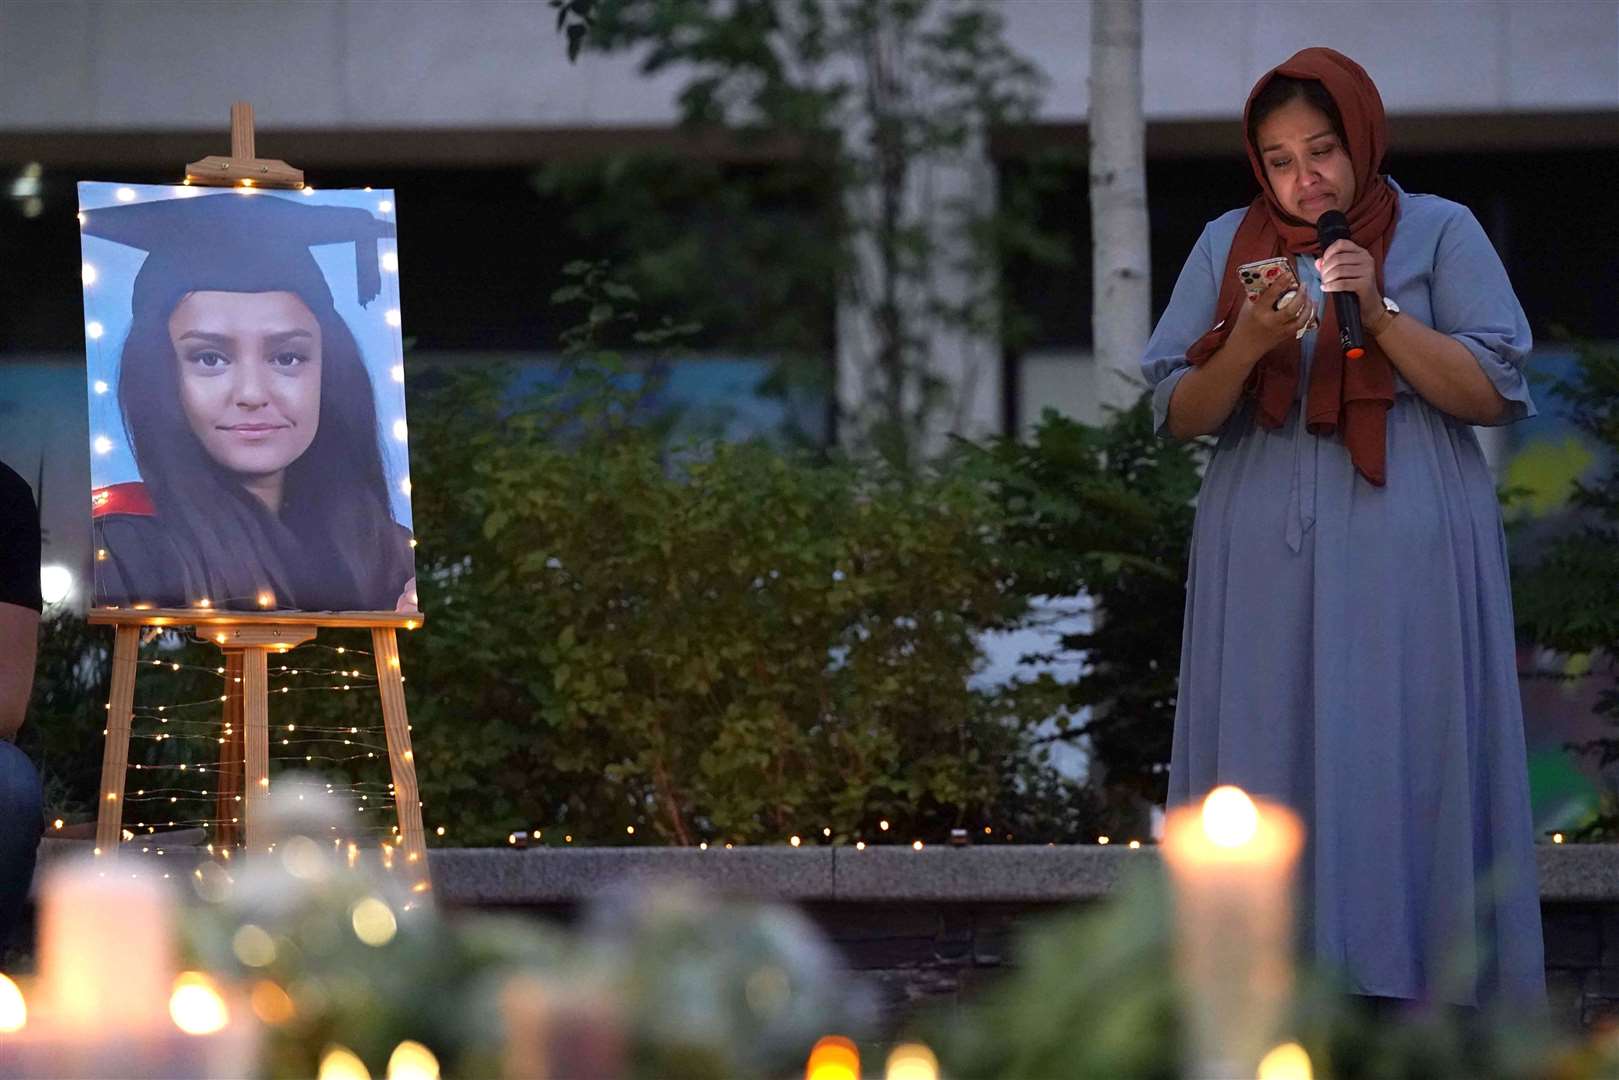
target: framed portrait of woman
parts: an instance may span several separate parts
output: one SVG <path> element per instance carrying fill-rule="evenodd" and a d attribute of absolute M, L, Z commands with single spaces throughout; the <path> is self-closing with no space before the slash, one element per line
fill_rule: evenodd
<path fill-rule="evenodd" d="M 95 607 L 278 612 L 410 612 L 417 611 L 393 194 L 384 190 L 283 191 L 83 182 L 79 186 L 90 425 Z"/>

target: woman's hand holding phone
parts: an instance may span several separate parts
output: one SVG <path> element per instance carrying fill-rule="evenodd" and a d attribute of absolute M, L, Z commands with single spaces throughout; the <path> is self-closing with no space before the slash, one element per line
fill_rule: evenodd
<path fill-rule="evenodd" d="M 1261 356 L 1290 339 L 1299 339 L 1317 314 L 1305 291 L 1288 275 L 1279 277 L 1257 294 L 1249 294 L 1245 303 L 1240 307 L 1232 332 L 1251 344 Z"/>

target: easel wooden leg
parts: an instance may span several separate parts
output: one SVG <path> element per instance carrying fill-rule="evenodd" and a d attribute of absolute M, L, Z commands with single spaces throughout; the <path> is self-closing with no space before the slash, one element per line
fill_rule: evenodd
<path fill-rule="evenodd" d="M 414 877 L 412 891 L 425 892 L 430 886 L 417 780 L 415 769 L 395 629 L 374 627 L 372 631 L 373 650 L 394 787 L 394 795 L 407 866 Z"/>
<path fill-rule="evenodd" d="M 116 627 L 112 663 L 111 682 L 96 833 L 96 854 L 115 855 L 121 842 L 122 819 L 136 671 L 137 667 L 140 627 L 120 625 Z"/>
<path fill-rule="evenodd" d="M 263 817 L 264 807 L 269 793 L 269 759 L 267 650 L 258 646 L 242 649 L 243 735 L 245 754 L 245 794 L 242 813 L 247 853 L 254 855 L 264 854 L 268 847 L 267 831 Z"/>
<path fill-rule="evenodd" d="M 245 742 L 244 735 L 243 654 L 241 650 L 226 650 L 221 736 L 223 740 L 219 747 L 216 783 L 214 843 L 224 847 L 234 847 L 242 841 L 242 831 L 239 822 L 243 811 Z"/>

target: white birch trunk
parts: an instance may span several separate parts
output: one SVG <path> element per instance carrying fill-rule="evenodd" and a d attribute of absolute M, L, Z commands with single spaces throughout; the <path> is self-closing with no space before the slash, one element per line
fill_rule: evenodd
<path fill-rule="evenodd" d="M 1142 0 L 1093 0 L 1089 89 L 1089 165 L 1093 252 L 1093 334 L 1097 400 L 1104 407 L 1129 407 L 1144 389 L 1138 364 L 1150 330 L 1150 255 L 1144 160 L 1144 130 L 1142 76 Z"/>

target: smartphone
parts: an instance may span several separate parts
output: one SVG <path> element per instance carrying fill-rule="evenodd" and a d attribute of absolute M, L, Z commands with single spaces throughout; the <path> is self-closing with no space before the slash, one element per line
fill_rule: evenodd
<path fill-rule="evenodd" d="M 1241 264 L 1237 270 L 1247 296 L 1251 299 L 1261 293 L 1280 277 L 1284 276 L 1288 280 L 1296 284 L 1295 278 L 1290 259 L 1284 255 Z"/>
<path fill-rule="evenodd" d="M 1287 281 L 1291 291 L 1299 287 L 1292 265 L 1291 258 L 1279 256 L 1243 264 L 1238 267 L 1238 273 L 1250 301 L 1261 293 L 1280 277 Z M 1302 339 L 1305 333 L 1320 327 L 1318 313 L 1313 310 L 1307 323 L 1296 332 L 1295 339 Z M 1278 305 L 1292 299 L 1290 291 L 1278 299 Z"/>

